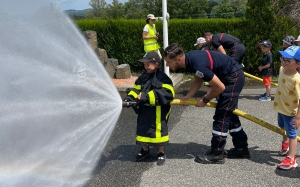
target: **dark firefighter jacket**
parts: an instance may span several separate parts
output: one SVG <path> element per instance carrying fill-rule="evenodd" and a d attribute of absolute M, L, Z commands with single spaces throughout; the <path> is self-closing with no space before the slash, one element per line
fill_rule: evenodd
<path fill-rule="evenodd" d="M 138 109 L 137 130 L 136 142 L 139 144 L 146 145 L 166 143 L 169 141 L 168 129 L 167 124 L 169 116 L 171 109 L 170 103 L 174 98 L 175 94 L 172 81 L 160 68 L 156 72 L 150 73 L 145 72 L 136 80 L 133 88 L 127 95 L 125 99 L 129 101 L 136 101 L 140 93 L 141 97 L 138 103 L 139 111 Z"/>

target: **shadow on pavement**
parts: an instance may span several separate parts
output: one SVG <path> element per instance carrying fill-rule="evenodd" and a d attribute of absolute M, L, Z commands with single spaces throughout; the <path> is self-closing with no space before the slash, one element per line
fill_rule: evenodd
<path fill-rule="evenodd" d="M 257 163 L 261 164 L 265 164 L 276 167 L 275 168 L 275 174 L 276 174 L 283 177 L 292 178 L 300 178 L 300 168 L 298 167 L 293 170 L 285 170 L 277 169 L 277 164 L 279 164 L 282 160 L 285 157 L 278 155 L 278 151 L 270 151 L 262 150 L 258 150 L 256 149 L 260 147 L 255 146 L 250 148 L 249 149 L 251 156 L 250 160 Z"/>
<path fill-rule="evenodd" d="M 258 101 L 259 100 L 259 96 L 255 95 L 245 95 L 241 94 L 239 97 L 239 99 L 255 100 Z M 273 100 L 273 97 L 272 98 Z"/>
<path fill-rule="evenodd" d="M 87 182 L 84 186 L 87 187 L 99 186 L 100 183 L 102 187 L 103 186 L 139 186 L 141 178 L 143 172 L 154 166 L 153 165 L 157 161 L 156 152 L 157 154 L 156 147 L 150 147 L 151 157 L 142 162 L 136 162 L 135 160 L 136 154 L 140 151 L 140 146 L 136 145 L 119 145 L 107 153 L 103 154 L 92 174 L 93 178 Z M 169 143 L 166 147 L 166 152 L 167 162 L 169 158 L 170 159 L 194 159 L 194 155 L 198 154 L 200 152 L 204 152 L 210 148 L 208 146 L 195 143 L 180 144 L 176 143 Z"/>
<path fill-rule="evenodd" d="M 168 143 L 165 147 L 165 151 L 167 159 L 193 159 L 195 155 L 199 154 L 200 153 L 204 153 L 211 147 L 209 146 L 190 142 L 185 144 L 175 143 Z M 125 161 L 136 162 L 135 158 L 137 154 L 140 150 L 140 146 L 138 145 L 120 145 L 111 151 L 107 157 L 103 156 L 102 157 L 100 162 L 98 166 L 101 165 L 105 165 L 104 163 L 117 160 L 120 161 Z M 157 147 L 151 145 L 150 150 L 151 157 L 145 161 L 156 161 Z M 98 167 L 95 172 L 99 172 L 102 168 Z"/>
<path fill-rule="evenodd" d="M 275 172 L 275 174 L 282 177 L 293 178 L 298 178 L 299 180 L 300 176 L 300 168 L 298 167 L 292 170 L 281 170 L 276 168 L 274 172 Z"/>
<path fill-rule="evenodd" d="M 279 151 L 272 151 L 260 150 L 256 150 L 260 147 L 256 146 L 253 146 L 255 147 L 249 147 L 250 156 L 251 156 L 249 160 L 260 164 L 266 164 L 271 166 L 275 166 L 281 161 L 280 158 L 279 159 L 275 159 L 274 156 L 278 156 L 279 157 L 278 152 Z"/>

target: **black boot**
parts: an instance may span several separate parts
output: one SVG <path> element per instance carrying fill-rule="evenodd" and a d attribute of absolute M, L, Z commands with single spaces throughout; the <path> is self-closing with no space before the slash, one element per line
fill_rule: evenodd
<path fill-rule="evenodd" d="M 195 161 L 199 163 L 206 164 L 224 164 L 225 162 L 224 156 L 224 152 L 222 151 L 210 150 L 210 151 L 205 153 L 205 155 L 197 156 L 196 155 Z"/>
<path fill-rule="evenodd" d="M 226 151 L 227 155 L 227 158 L 245 158 L 249 159 L 250 158 L 250 154 L 248 148 L 249 147 L 245 147 L 245 148 L 238 149 L 234 148 L 230 149 L 231 150 Z"/>
<path fill-rule="evenodd" d="M 146 152 L 142 147 L 141 149 L 137 156 L 136 157 L 136 161 L 141 161 L 149 157 L 150 155 L 150 151 L 148 146 L 148 150 Z"/>

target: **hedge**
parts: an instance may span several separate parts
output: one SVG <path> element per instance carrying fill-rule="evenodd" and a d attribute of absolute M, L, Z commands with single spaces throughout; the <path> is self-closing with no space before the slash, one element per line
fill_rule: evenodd
<path fill-rule="evenodd" d="M 178 43 L 187 51 L 197 49 L 193 45 L 198 37 L 203 35 L 204 32 L 222 33 L 222 32 L 234 35 L 241 40 L 246 47 L 246 57 L 244 58 L 245 70 L 250 73 L 257 74 L 257 68 L 261 61 L 262 55 L 258 43 L 263 40 L 268 39 L 272 42 L 273 46 L 272 52 L 274 57 L 275 65 L 275 69 L 278 69 L 279 63 L 278 50 L 282 49 L 282 39 L 287 35 L 299 36 L 297 29 L 292 28 L 292 23 L 288 18 L 280 17 L 274 17 L 270 23 L 266 24 L 265 20 L 259 19 L 254 17 L 250 19 L 241 18 L 233 19 L 171 19 L 169 22 L 168 31 L 168 36 L 169 44 L 176 42 Z M 141 71 L 141 65 L 135 61 L 144 55 L 142 35 L 142 29 L 146 23 L 145 20 L 127 20 L 123 19 L 113 20 L 89 19 L 77 20 L 76 23 L 81 30 L 93 30 L 97 32 L 98 40 L 98 47 L 105 49 L 107 51 L 109 58 L 117 58 L 120 64 L 129 63 L 132 71 L 137 72 Z M 162 21 L 158 21 L 156 24 L 157 31 L 160 34 L 159 43 L 161 47 L 161 53 L 163 50 L 163 38 Z"/>

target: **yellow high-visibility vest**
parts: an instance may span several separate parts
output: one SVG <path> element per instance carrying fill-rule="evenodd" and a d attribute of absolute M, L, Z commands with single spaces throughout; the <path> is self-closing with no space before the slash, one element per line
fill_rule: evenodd
<path fill-rule="evenodd" d="M 144 48 L 145 52 L 154 51 L 159 49 L 161 47 L 158 44 L 156 39 L 150 38 L 152 39 L 144 39 Z M 150 24 L 147 24 L 149 32 L 148 30 L 148 36 L 156 36 L 156 31 L 155 24 L 153 24 L 153 28 Z"/>

